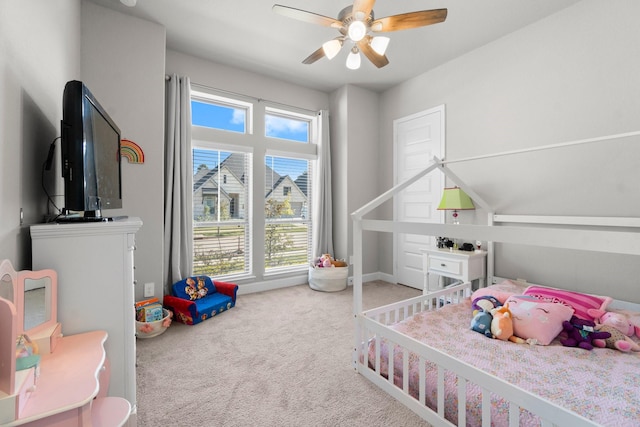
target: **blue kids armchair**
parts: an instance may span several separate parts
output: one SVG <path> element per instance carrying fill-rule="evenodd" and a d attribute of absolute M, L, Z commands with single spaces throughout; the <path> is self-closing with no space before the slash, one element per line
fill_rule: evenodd
<path fill-rule="evenodd" d="M 235 306 L 238 287 L 236 284 L 219 281 L 213 281 L 209 276 L 193 276 L 179 281 L 172 285 L 171 294 L 164 297 L 163 302 L 164 307 L 174 312 L 174 320 L 187 324 L 193 325 L 225 311 Z"/>

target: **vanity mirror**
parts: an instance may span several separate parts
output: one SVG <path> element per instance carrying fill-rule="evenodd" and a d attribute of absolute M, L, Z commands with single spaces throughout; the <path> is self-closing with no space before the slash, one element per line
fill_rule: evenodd
<path fill-rule="evenodd" d="M 57 323 L 57 275 L 55 271 L 50 269 L 46 270 L 31 271 L 27 270 L 18 272 L 18 282 L 17 291 L 22 302 L 23 313 L 18 325 L 27 335 L 32 335 L 38 332 L 46 329 Z"/>
<path fill-rule="evenodd" d="M 57 321 L 57 273 L 50 269 L 36 271 L 24 270 L 17 273 L 17 282 L 16 297 L 18 316 L 18 330 L 26 334 L 37 343 L 41 353 L 48 353 L 53 351 L 58 340 L 61 336 L 60 325 Z"/>
<path fill-rule="evenodd" d="M 25 270 L 16 272 L 9 260 L 1 260 L 0 265 L 0 297 L 12 302 L 15 307 L 16 315 L 16 328 L 17 334 L 27 334 L 38 346 L 41 353 L 48 353 L 54 350 L 57 340 L 61 335 L 60 325 L 57 321 L 57 275 L 56 271 L 49 269 L 33 271 Z"/>

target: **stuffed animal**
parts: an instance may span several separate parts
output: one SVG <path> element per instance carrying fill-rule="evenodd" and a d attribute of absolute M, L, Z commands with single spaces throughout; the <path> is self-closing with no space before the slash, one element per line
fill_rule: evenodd
<path fill-rule="evenodd" d="M 509 341 L 517 343 L 525 343 L 525 340 L 513 334 L 513 327 L 512 316 L 507 304 L 503 306 L 490 311 L 493 317 L 490 328 L 493 338 L 499 339 L 505 341 Z"/>
<path fill-rule="evenodd" d="M 590 309 L 586 312 L 594 318 L 595 322 L 601 324 L 613 326 L 626 336 L 630 337 L 634 335 L 640 337 L 640 314 L 637 316 L 628 316 L 619 312 L 609 312 L 597 309 Z"/>
<path fill-rule="evenodd" d="M 577 318 L 575 315 L 571 317 L 570 321 L 563 321 L 563 329 L 567 334 L 567 338 L 559 340 L 563 346 L 572 347 L 578 347 L 587 350 L 592 350 L 594 345 L 594 344 L 599 347 L 603 347 L 603 343 L 598 340 L 604 340 L 612 336 L 609 332 L 595 330 L 595 322 L 589 320 Z"/>
<path fill-rule="evenodd" d="M 499 300 L 493 296 L 489 295 L 486 295 L 475 298 L 472 302 L 473 316 L 474 316 L 480 311 L 490 312 L 493 309 L 502 306 Z"/>
<path fill-rule="evenodd" d="M 474 316 L 471 321 L 470 328 L 474 331 L 481 333 L 490 338 L 494 337 L 493 336 L 491 330 L 492 319 L 492 315 L 488 312 L 482 311 L 478 311 Z"/>
<path fill-rule="evenodd" d="M 346 267 L 349 265 L 343 260 L 339 260 L 335 259 L 329 254 L 323 254 L 320 258 L 316 259 L 314 265 L 317 267 Z"/>
<path fill-rule="evenodd" d="M 331 260 L 332 259 L 330 254 L 325 254 L 321 257 L 322 261 L 322 266 L 325 267 L 332 267 Z"/>
<path fill-rule="evenodd" d="M 317 267 L 332 267 L 332 262 L 331 264 L 332 259 L 330 254 L 323 254 L 321 257 L 316 260 L 315 265 Z"/>
<path fill-rule="evenodd" d="M 610 348 L 625 352 L 633 351 L 640 352 L 640 345 L 630 338 L 635 334 L 639 336 L 640 326 L 634 325 L 635 319 L 618 312 L 607 312 L 603 310 L 593 309 L 588 309 L 588 314 L 594 317 L 597 323 L 596 330 L 609 332 L 611 336 L 604 340 L 599 341 L 597 344 L 602 347 Z"/>
<path fill-rule="evenodd" d="M 598 331 L 610 333 L 610 337 L 606 339 L 597 339 L 593 340 L 595 345 L 604 349 L 604 347 L 618 350 L 624 352 L 634 351 L 635 352 L 640 352 L 640 346 L 613 326 L 608 325 L 596 324 L 596 330 Z"/>

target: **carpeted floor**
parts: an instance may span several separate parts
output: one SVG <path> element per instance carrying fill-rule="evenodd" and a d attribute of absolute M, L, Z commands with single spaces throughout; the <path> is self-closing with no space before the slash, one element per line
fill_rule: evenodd
<path fill-rule="evenodd" d="M 137 377 L 138 425 L 142 427 L 173 426 L 427 426 L 424 421 L 354 371 L 351 364 L 354 331 L 352 311 L 352 288 L 333 293 L 315 292 L 305 285 L 265 292 L 238 296 L 236 308 L 192 327 L 175 322 L 162 336 L 137 340 Z M 383 282 L 371 282 L 364 285 L 364 307 L 368 308 L 419 295 L 419 290 Z"/>

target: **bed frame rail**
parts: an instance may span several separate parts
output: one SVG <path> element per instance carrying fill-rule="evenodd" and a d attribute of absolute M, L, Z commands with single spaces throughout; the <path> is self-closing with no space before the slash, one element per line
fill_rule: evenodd
<path fill-rule="evenodd" d="M 454 426 L 451 422 L 445 419 L 445 372 L 449 371 L 456 376 L 458 385 L 458 425 L 466 426 L 466 389 L 469 384 L 478 384 L 482 392 L 482 426 L 491 426 L 491 393 L 499 396 L 509 403 L 509 426 L 519 426 L 520 409 L 525 409 L 539 417 L 543 426 L 595 426 L 599 425 L 583 417 L 485 372 L 445 353 L 387 327 L 424 310 L 436 310 L 449 303 L 458 303 L 471 292 L 471 283 L 464 283 L 432 293 L 370 310 L 356 315 L 356 325 L 359 345 L 354 350 L 354 364 L 357 371 L 434 426 Z M 387 341 L 389 360 L 393 360 L 395 344 L 400 347 L 403 354 L 402 388 L 394 384 L 394 364 L 389 362 L 387 378 L 381 374 L 380 342 Z M 426 370 L 425 366 L 427 361 L 434 363 L 437 367 L 437 403 L 434 410 L 426 405 Z M 416 354 L 420 361 L 419 378 L 419 395 L 417 400 L 409 393 L 409 354 Z M 370 340 L 375 340 L 376 346 L 374 368 L 368 367 L 368 350 L 367 345 Z"/>

